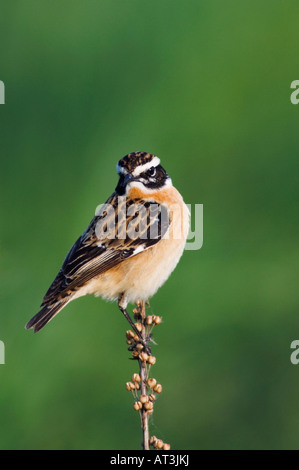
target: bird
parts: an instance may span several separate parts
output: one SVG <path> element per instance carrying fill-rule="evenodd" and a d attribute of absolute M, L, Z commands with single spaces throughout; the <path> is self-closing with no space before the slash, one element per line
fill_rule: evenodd
<path fill-rule="evenodd" d="M 117 162 L 118 183 L 114 191 L 104 204 L 98 208 L 90 224 L 68 252 L 58 273 L 42 300 L 41 309 L 26 325 L 26 329 L 33 329 L 35 333 L 39 331 L 71 301 L 79 297 L 89 294 L 99 296 L 108 301 L 117 301 L 119 310 L 123 313 L 136 333 L 141 336 L 127 310 L 128 303 L 147 302 L 166 281 L 178 263 L 183 253 L 188 234 L 190 213 L 180 193 L 173 185 L 170 177 L 161 165 L 160 160 L 156 155 L 145 152 L 131 152 Z"/>

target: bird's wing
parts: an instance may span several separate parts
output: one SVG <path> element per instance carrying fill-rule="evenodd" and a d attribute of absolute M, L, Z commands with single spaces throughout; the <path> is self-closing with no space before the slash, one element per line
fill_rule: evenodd
<path fill-rule="evenodd" d="M 124 260 L 136 255 L 156 244 L 165 236 L 170 227 L 171 221 L 171 215 L 166 206 L 159 205 L 153 201 L 140 199 L 130 200 L 114 193 L 102 207 L 93 219 L 84 233 L 80 236 L 67 255 L 61 269 L 44 297 L 42 305 L 50 304 L 63 299 L 98 275 L 104 273 Z"/>

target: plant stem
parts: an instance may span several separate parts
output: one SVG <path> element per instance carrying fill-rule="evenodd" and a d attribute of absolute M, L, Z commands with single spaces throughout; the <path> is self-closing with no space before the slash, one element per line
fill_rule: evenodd
<path fill-rule="evenodd" d="M 149 450 L 149 433 L 148 416 L 148 412 L 142 407 L 141 414 L 141 423 L 143 435 L 143 441 L 142 445 L 144 450 Z M 139 359 L 139 366 L 141 381 L 141 395 L 147 395 L 147 369 L 146 362 Z M 145 302 L 143 301 L 140 306 L 140 311 L 142 327 L 142 331 L 141 332 L 144 339 L 146 338 L 145 327 L 145 319 L 146 315 L 145 310 Z"/>

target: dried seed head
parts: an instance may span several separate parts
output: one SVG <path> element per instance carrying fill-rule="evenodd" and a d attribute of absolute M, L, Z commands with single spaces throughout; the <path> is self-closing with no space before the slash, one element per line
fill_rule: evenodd
<path fill-rule="evenodd" d="M 139 355 L 139 359 L 143 362 L 147 362 L 149 356 L 148 355 L 146 352 L 142 351 Z"/>
<path fill-rule="evenodd" d="M 170 444 L 164 443 L 162 449 L 167 451 L 170 450 L 171 447 Z"/>
<path fill-rule="evenodd" d="M 156 444 L 155 442 L 155 447 L 158 449 L 162 449 L 164 444 L 162 440 L 161 439 L 157 439 Z"/>
<path fill-rule="evenodd" d="M 153 319 L 154 324 L 157 325 L 161 323 L 162 322 L 162 318 L 159 316 L 155 315 Z"/>
<path fill-rule="evenodd" d="M 143 404 L 147 402 L 148 402 L 148 396 L 146 395 L 141 395 L 140 398 L 140 402 Z"/>
<path fill-rule="evenodd" d="M 147 325 L 151 325 L 153 323 L 153 319 L 152 315 L 148 315 L 146 318 L 146 323 Z"/>
<path fill-rule="evenodd" d="M 126 385 L 126 389 L 129 391 L 131 391 L 130 382 L 127 382 Z"/>
<path fill-rule="evenodd" d="M 154 356 L 149 356 L 148 361 L 148 362 L 150 365 L 154 365 L 156 362 L 156 357 Z"/>
<path fill-rule="evenodd" d="M 162 391 L 162 385 L 160 384 L 156 384 L 154 388 L 154 391 L 157 393 L 161 393 Z"/>
<path fill-rule="evenodd" d="M 147 381 L 147 385 L 152 389 L 156 386 L 157 382 L 156 379 L 153 378 L 149 378 Z"/>
<path fill-rule="evenodd" d="M 142 324 L 140 322 L 136 322 L 138 323 L 135 323 L 135 325 L 138 331 L 141 332 L 142 330 Z"/>
<path fill-rule="evenodd" d="M 152 410 L 153 408 L 153 402 L 149 401 L 144 404 L 144 408 L 147 410 Z"/>
<path fill-rule="evenodd" d="M 150 441 L 149 439 L 149 444 L 152 445 L 154 445 L 157 440 L 157 437 L 155 436 L 151 436 Z"/>
<path fill-rule="evenodd" d="M 144 347 L 140 342 L 138 342 L 135 347 L 137 351 L 138 349 L 139 353 Z"/>
<path fill-rule="evenodd" d="M 131 330 L 127 330 L 126 332 L 126 336 L 128 340 L 133 339 L 134 339 L 135 333 Z"/>
<path fill-rule="evenodd" d="M 137 350 L 133 350 L 132 353 L 133 357 L 137 358 L 139 356 L 139 352 Z"/>
<path fill-rule="evenodd" d="M 132 381 L 135 382 L 140 382 L 141 380 L 141 378 L 139 374 L 138 373 L 134 373 L 132 376 Z"/>

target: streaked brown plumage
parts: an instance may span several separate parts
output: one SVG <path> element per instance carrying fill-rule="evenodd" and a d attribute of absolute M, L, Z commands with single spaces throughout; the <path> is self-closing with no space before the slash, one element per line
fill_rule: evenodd
<path fill-rule="evenodd" d="M 88 294 L 92 294 L 111 300 L 118 300 L 120 310 L 127 316 L 126 307 L 129 302 L 148 300 L 167 279 L 182 255 L 189 226 L 189 212 L 180 194 L 172 185 L 170 178 L 161 166 L 158 157 L 144 152 L 135 152 L 121 159 L 117 166 L 120 178 L 116 190 L 101 208 L 82 235 L 77 240 L 67 255 L 60 270 L 43 299 L 41 311 L 27 323 L 26 328 L 33 328 L 35 332 L 39 331 L 63 308 L 73 299 Z M 140 229 L 133 233 L 128 234 L 128 229 L 131 225 Z M 105 228 L 115 227 L 115 236 Z M 172 233 L 182 233 L 178 239 Z M 134 212 L 135 207 L 141 209 Z M 125 219 L 120 218 L 124 215 Z"/>

